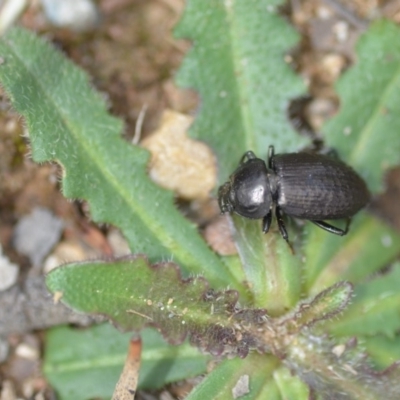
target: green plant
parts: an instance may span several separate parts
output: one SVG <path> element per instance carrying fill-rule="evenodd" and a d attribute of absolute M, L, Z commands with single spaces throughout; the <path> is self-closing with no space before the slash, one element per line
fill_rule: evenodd
<path fill-rule="evenodd" d="M 14 106 L 25 118 L 29 129 L 33 159 L 38 162 L 55 160 L 63 166 L 63 191 L 66 197 L 85 199 L 89 202 L 93 220 L 117 225 L 127 238 L 134 256 L 125 259 L 68 264 L 48 274 L 47 281 L 50 291 L 62 293 L 62 301 L 74 309 L 88 313 L 108 315 L 123 330 L 140 330 L 149 325 L 157 327 L 170 343 L 179 344 L 186 338 L 203 351 L 221 356 L 238 356 L 222 361 L 190 395 L 188 399 L 229 398 L 240 377 L 249 374 L 250 384 L 246 399 L 308 398 L 310 391 L 322 398 L 352 398 L 375 399 L 400 397 L 397 366 L 379 374 L 370 366 L 387 367 L 400 353 L 398 340 L 400 298 L 395 291 L 400 282 L 399 264 L 389 265 L 400 252 L 400 236 L 374 217 L 364 212 L 357 215 L 347 236 L 340 239 L 308 224 L 299 233 L 291 226 L 291 237 L 296 249 L 294 255 L 277 232 L 262 235 L 259 223 L 234 216 L 235 238 L 240 257 L 219 257 L 210 250 L 192 225 L 174 209 L 172 194 L 155 186 L 146 175 L 147 152 L 138 147 L 126 145 L 120 137 L 121 123 L 107 114 L 102 100 L 89 86 L 86 76 L 47 44 L 30 33 L 17 28 L 0 41 L 0 79 Z M 306 142 L 293 132 L 284 115 L 290 98 L 300 95 L 304 90 L 302 82 L 283 61 L 283 55 L 298 40 L 293 31 L 276 13 L 277 1 L 266 0 L 240 1 L 191 0 L 178 29 L 178 34 L 192 39 L 195 43 L 184 62 L 178 80 L 182 85 L 197 89 L 202 99 L 202 108 L 191 131 L 192 135 L 209 143 L 217 155 L 220 164 L 219 181 L 224 181 L 246 149 L 255 149 L 259 155 L 273 142 L 278 152 L 294 150 Z M 337 148 L 342 158 L 362 173 L 375 193 L 380 189 L 384 171 L 400 162 L 400 141 L 397 136 L 400 119 L 394 111 L 398 104 L 398 71 L 400 67 L 400 30 L 390 23 L 382 21 L 373 25 L 358 45 L 358 64 L 344 75 L 337 87 L 343 109 L 324 128 L 327 143 Z M 64 393 L 61 385 L 59 389 L 63 398 L 84 398 L 108 393 Z M 371 359 L 364 358 L 361 347 L 354 346 L 353 335 L 362 339 Z M 46 368 L 51 381 L 56 375 L 51 354 Z M 196 359 L 203 368 L 194 368 L 190 373 L 197 373 L 204 368 L 205 358 L 199 354 Z M 365 280 L 388 265 L 386 273 Z M 176 362 L 188 352 L 183 347 Z M 63 331 L 62 341 L 70 334 Z M 161 262 L 172 257 L 174 262 Z"/>

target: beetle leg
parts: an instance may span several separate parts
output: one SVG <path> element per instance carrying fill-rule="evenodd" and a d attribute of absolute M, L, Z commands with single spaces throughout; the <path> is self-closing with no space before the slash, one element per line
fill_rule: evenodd
<path fill-rule="evenodd" d="M 229 192 L 231 188 L 231 186 L 230 182 L 226 182 L 224 185 L 220 186 L 219 190 L 218 191 L 218 204 L 222 214 L 226 212 L 232 213 L 231 212 L 233 211 L 233 207 L 229 201 Z"/>
<path fill-rule="evenodd" d="M 346 219 L 346 226 L 344 231 L 346 235 L 348 233 L 350 224 L 351 223 L 351 219 L 350 217 Z"/>
<path fill-rule="evenodd" d="M 254 153 L 253 151 L 247 151 L 242 157 L 240 161 L 240 164 L 242 164 L 251 159 L 253 159 L 257 158 Z"/>
<path fill-rule="evenodd" d="M 323 221 L 310 221 L 313 223 L 324 230 L 337 235 L 342 236 L 346 235 L 348 232 L 351 219 L 352 218 L 347 218 L 346 226 L 345 229 L 342 229 L 334 226 Z"/>
<path fill-rule="evenodd" d="M 268 232 L 271 225 L 272 219 L 272 210 L 270 210 L 267 215 L 264 216 L 262 223 L 262 227 L 263 233 L 267 233 Z"/>
<path fill-rule="evenodd" d="M 326 155 L 336 160 L 340 160 L 339 154 L 338 153 L 336 149 L 332 148 L 331 148 L 327 151 Z"/>
<path fill-rule="evenodd" d="M 279 229 L 282 236 L 289 244 L 288 238 L 288 235 L 283 219 L 279 206 L 278 208 L 277 206 L 275 212 L 278 224 Z"/>
<path fill-rule="evenodd" d="M 274 146 L 272 145 L 270 145 L 268 151 L 268 167 L 269 169 L 273 169 L 272 160 L 274 156 Z"/>

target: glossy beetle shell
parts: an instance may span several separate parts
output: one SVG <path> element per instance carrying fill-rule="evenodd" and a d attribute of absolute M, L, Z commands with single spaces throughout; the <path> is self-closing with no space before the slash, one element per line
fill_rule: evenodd
<path fill-rule="evenodd" d="M 325 155 L 310 153 L 291 153 L 274 155 L 274 147 L 270 145 L 269 150 L 268 163 L 258 157 L 251 151 L 247 151 L 243 156 L 238 167 L 231 175 L 226 183 L 219 188 L 218 195 L 218 202 L 222 213 L 229 212 L 234 212 L 246 218 L 262 219 L 262 229 L 264 233 L 269 231 L 273 215 L 275 215 L 281 235 L 288 242 L 288 234 L 281 214 L 309 220 L 321 228 L 331 233 L 342 236 L 347 234 L 351 217 L 367 204 L 370 198 L 370 194 L 364 181 L 354 170 L 336 158 Z M 332 220 L 346 218 L 347 222 L 344 229 L 331 225 L 323 220 Z"/>
<path fill-rule="evenodd" d="M 260 159 L 256 158 L 250 160 L 246 163 L 240 165 L 227 183 L 221 187 L 219 191 L 220 205 L 221 210 L 238 213 L 240 215 L 244 215 L 248 218 L 257 219 L 262 218 L 270 210 L 272 203 L 272 199 L 268 177 L 267 169 L 264 161 Z"/>
<path fill-rule="evenodd" d="M 278 197 L 277 202 L 283 213 L 291 216 L 310 220 L 339 219 L 353 216 L 368 203 L 370 196 L 366 184 L 355 171 L 341 161 L 328 156 L 305 153 L 276 154 L 271 160 L 273 169 L 276 175 Z"/>

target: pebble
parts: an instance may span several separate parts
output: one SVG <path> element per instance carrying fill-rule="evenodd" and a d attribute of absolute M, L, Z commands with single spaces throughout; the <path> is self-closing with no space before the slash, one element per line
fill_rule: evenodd
<path fill-rule="evenodd" d="M 41 0 L 45 15 L 52 24 L 58 27 L 68 28 L 77 32 L 82 32 L 89 31 L 95 28 L 99 22 L 100 18 L 99 12 L 93 1 L 89 0 Z"/>
<path fill-rule="evenodd" d="M 15 264 L 11 263 L 7 257 L 2 254 L 2 250 L 0 245 L 0 291 L 3 291 L 9 288 L 15 284 L 17 280 L 19 272 L 19 267 Z"/>
<path fill-rule="evenodd" d="M 45 258 L 56 243 L 59 241 L 64 225 L 63 221 L 57 217 L 45 208 L 38 207 L 33 210 L 31 214 L 21 218 L 16 227 L 14 232 L 13 243 L 16 250 L 30 259 L 34 267 L 40 266 Z"/>
<path fill-rule="evenodd" d="M 7 340 L 3 338 L 0 337 L 0 363 L 2 363 L 6 361 L 9 354 L 10 346 Z"/>
<path fill-rule="evenodd" d="M 216 160 L 210 148 L 200 141 L 190 138 L 187 134 L 188 129 L 193 121 L 192 117 L 169 110 L 165 110 L 163 115 L 159 129 L 144 139 L 141 143 L 142 146 L 151 152 L 151 160 L 149 164 L 149 175 L 156 183 L 165 188 L 173 191 L 180 197 L 187 200 L 202 199 L 207 199 L 211 191 L 216 185 Z"/>

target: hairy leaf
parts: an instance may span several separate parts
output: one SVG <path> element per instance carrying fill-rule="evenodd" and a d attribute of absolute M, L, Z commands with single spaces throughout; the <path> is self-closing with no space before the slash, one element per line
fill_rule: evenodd
<path fill-rule="evenodd" d="M 274 370 L 274 379 L 278 386 L 281 393 L 281 398 L 287 400 L 310 400 L 309 387 L 303 383 L 299 378 L 295 376 L 286 368 L 281 367 Z"/>
<path fill-rule="evenodd" d="M 298 332 L 304 328 L 312 326 L 321 321 L 332 319 L 332 317 L 343 311 L 349 303 L 350 300 L 353 293 L 353 288 L 350 283 L 341 281 L 328 288 L 309 300 L 300 302 L 293 311 L 281 318 L 287 325 L 286 329 L 292 334 Z"/>
<path fill-rule="evenodd" d="M 349 69 L 338 82 L 337 89 L 341 101 L 340 111 L 337 116 L 328 122 L 323 128 L 326 134 L 327 143 L 337 149 L 346 161 L 366 178 L 369 187 L 374 193 L 382 189 L 383 175 L 387 169 L 400 163 L 400 115 L 397 110 L 400 100 L 400 28 L 393 23 L 386 21 L 378 21 L 372 25 L 365 35 L 360 40 L 357 47 L 357 61 L 355 66 Z"/>
<path fill-rule="evenodd" d="M 277 152 L 296 150 L 304 140 L 294 133 L 286 116 L 289 100 L 304 93 L 304 84 L 294 73 L 284 60 L 285 55 L 298 40 L 296 33 L 277 13 L 277 8 L 282 2 L 278 0 L 192 0 L 187 2 L 185 13 L 176 31 L 177 35 L 191 39 L 194 45 L 186 57 L 179 73 L 178 83 L 197 90 L 201 98 L 200 112 L 191 130 L 192 135 L 205 141 L 215 150 L 219 163 L 220 181 L 225 180 L 234 169 L 242 154 L 248 150 L 252 150 L 265 158 L 269 144 L 275 144 Z"/>
<path fill-rule="evenodd" d="M 146 258 L 142 256 L 132 256 L 106 262 L 98 261 L 68 264 L 51 271 L 47 277 L 47 284 L 52 293 L 60 293 L 65 304 L 78 311 L 93 314 L 104 314 L 110 318 L 123 330 L 140 330 L 147 326 L 156 326 L 171 343 L 180 344 L 189 335 L 192 344 L 213 354 L 235 354 L 245 358 L 250 348 L 265 347 L 265 341 L 259 341 L 257 335 L 252 335 L 251 330 L 257 331 L 265 322 L 266 310 L 239 310 L 235 308 L 239 294 L 232 290 L 217 292 L 209 288 L 207 281 L 201 277 L 183 280 L 175 263 L 161 263 L 150 266 Z"/>
<path fill-rule="evenodd" d="M 47 334 L 44 371 L 48 380 L 56 390 L 60 400 L 83 400 L 96 397 L 110 398 L 115 388 L 115 384 L 122 369 L 131 333 L 120 334 L 110 325 L 104 324 L 84 330 L 76 330 L 66 327 L 55 328 Z M 140 374 L 139 387 L 156 389 L 170 382 L 195 376 L 205 372 L 208 357 L 201 354 L 187 343 L 173 347 L 167 344 L 154 329 L 146 329 L 141 332 L 143 345 Z"/>
<path fill-rule="evenodd" d="M 343 237 L 332 235 L 310 224 L 306 226 L 305 257 L 305 263 L 307 267 L 305 270 L 307 290 L 314 294 L 319 292 L 326 287 L 340 280 L 347 280 L 353 283 L 359 282 L 391 262 L 400 252 L 400 235 L 394 230 L 376 218 L 361 212 L 352 222 L 349 233 Z"/>
<path fill-rule="evenodd" d="M 270 315 L 280 315 L 290 309 L 296 304 L 300 297 L 301 283 L 301 267 L 300 260 L 292 253 L 290 248 L 286 242 L 279 235 L 272 232 L 266 235 L 262 231 L 260 221 L 250 220 L 234 215 L 232 217 L 235 225 L 234 238 L 240 256 L 247 281 L 254 297 L 254 305 L 267 308 Z"/>
<path fill-rule="evenodd" d="M 365 338 L 364 345 L 368 353 L 376 364 L 378 368 L 386 368 L 395 362 L 398 363 L 400 359 L 400 337 L 397 335 L 395 338 L 391 339 L 384 335 L 374 335 L 374 336 Z"/>
<path fill-rule="evenodd" d="M 23 115 L 28 126 L 33 158 L 36 162 L 56 161 L 63 166 L 63 191 L 66 197 L 84 199 L 89 202 L 92 216 L 96 222 L 111 223 L 121 228 L 133 252 L 145 252 L 151 260 L 168 259 L 172 256 L 179 261 L 183 270 L 205 274 L 210 281 L 224 285 L 238 286 L 234 278 L 220 260 L 209 249 L 195 229 L 174 207 L 172 194 L 155 186 L 146 176 L 147 152 L 140 148 L 128 145 L 120 136 L 123 123 L 107 114 L 104 99 L 90 87 L 87 76 L 47 43 L 22 29 L 14 29 L 0 40 L 0 56 L 3 62 L 0 67 L 0 80 L 17 111 Z"/>
<path fill-rule="evenodd" d="M 252 354 L 243 360 L 226 360 L 220 363 L 189 395 L 185 400 L 193 400 L 214 399 L 218 400 L 238 398 L 242 400 L 251 399 L 269 400 L 280 399 L 279 392 L 272 378 L 273 369 L 278 365 L 278 359 L 271 357 L 261 356 L 256 354 Z M 235 396 L 234 393 L 238 394 L 241 385 L 245 393 L 241 396 Z M 248 387 L 244 382 L 247 376 L 249 380 Z M 249 392 L 246 395 L 246 386 Z"/>
<path fill-rule="evenodd" d="M 386 370 L 378 372 L 371 368 L 364 354 L 356 346 L 354 341 L 342 344 L 330 343 L 326 336 L 323 341 L 320 337 L 313 336 L 309 331 L 302 335 L 298 335 L 297 339 L 292 345 L 284 363 L 287 367 L 315 390 L 322 398 L 339 400 L 356 399 L 375 400 L 400 398 L 400 372 L 399 365 L 395 364 Z"/>
<path fill-rule="evenodd" d="M 328 324 L 327 329 L 336 335 L 352 336 L 367 335 L 384 334 L 393 338 L 400 328 L 400 294 L 399 290 L 400 284 L 400 265 L 398 262 L 389 272 L 372 280 L 365 283 L 358 284 L 355 289 L 355 293 L 354 301 L 339 320 Z"/>

